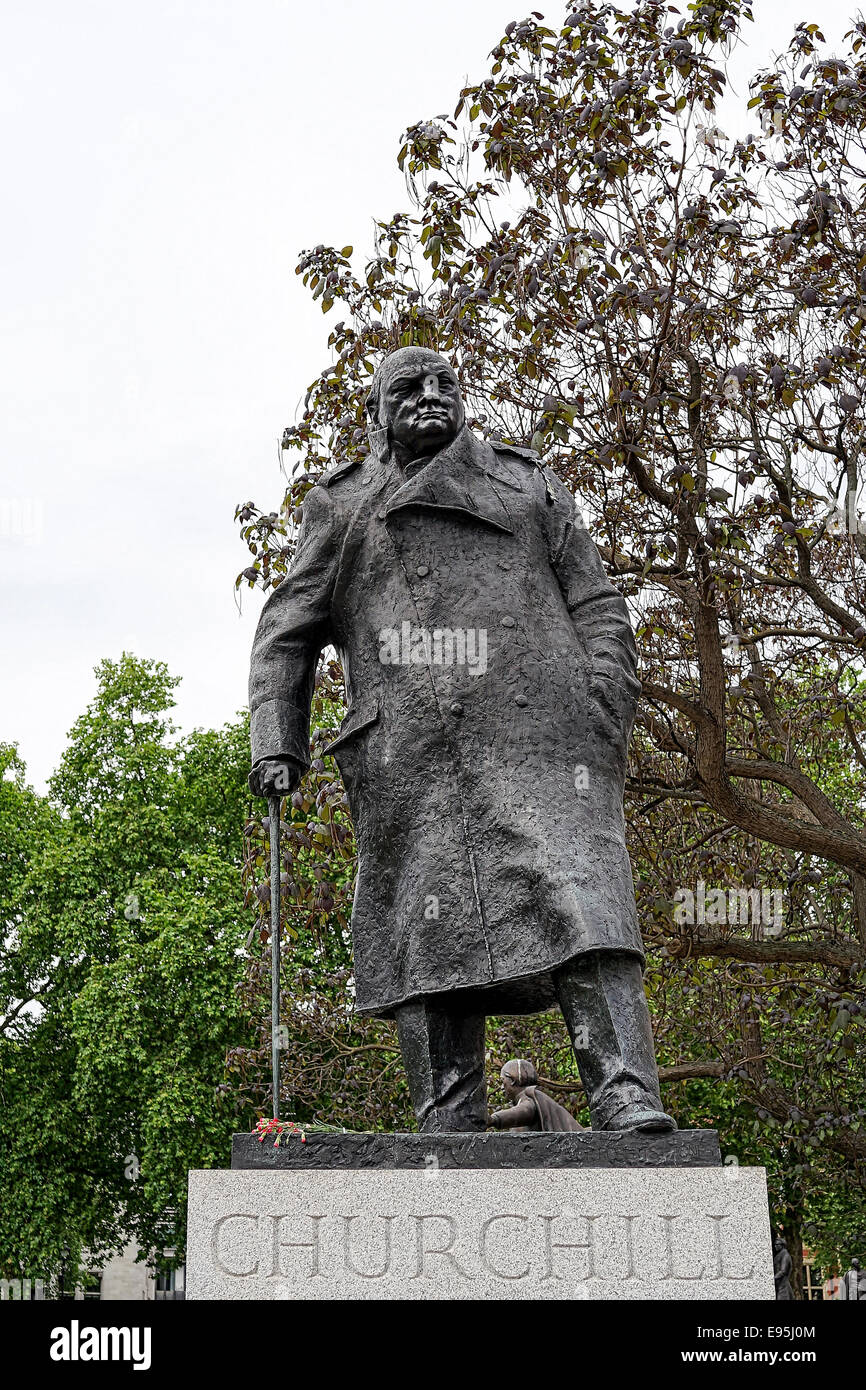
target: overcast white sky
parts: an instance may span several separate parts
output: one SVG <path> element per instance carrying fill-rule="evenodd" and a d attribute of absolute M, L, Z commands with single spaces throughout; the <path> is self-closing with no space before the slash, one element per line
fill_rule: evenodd
<path fill-rule="evenodd" d="M 232 517 L 236 501 L 276 507 L 282 495 L 275 442 L 326 359 L 327 323 L 293 272 L 299 250 L 321 241 L 368 251 L 373 216 L 388 216 L 406 201 L 395 157 L 406 124 L 452 108 L 463 79 L 478 77 L 506 22 L 527 12 L 512 0 L 441 0 L 429 7 L 398 0 L 246 0 L 81 0 L 5 6 L 0 23 L 0 156 L 6 208 L 0 233 L 4 288 L 0 343 L 0 740 L 17 742 L 38 787 L 60 759 L 68 728 L 93 695 L 95 662 L 126 650 L 163 660 L 182 678 L 176 717 L 183 728 L 221 725 L 245 704 L 249 650 L 261 597 L 244 589 L 242 617 L 234 604 L 233 579 L 245 562 Z M 830 42 L 839 42 L 856 0 L 755 0 L 757 20 L 732 69 L 743 104 L 748 73 L 766 63 L 800 19 L 819 19 Z M 719 122 L 729 135 L 747 127 L 728 103 Z M 559 24 L 566 6 L 533 1 Z"/>

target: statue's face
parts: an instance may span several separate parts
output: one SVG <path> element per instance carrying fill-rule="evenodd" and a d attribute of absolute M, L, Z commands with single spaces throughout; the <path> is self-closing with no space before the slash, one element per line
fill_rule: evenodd
<path fill-rule="evenodd" d="M 382 424 L 387 425 L 391 440 L 411 454 L 429 453 L 444 447 L 455 437 L 463 424 L 464 414 L 461 395 L 455 373 L 448 363 L 433 353 L 412 353 L 400 357 L 384 377 L 379 404 L 379 417 Z"/>

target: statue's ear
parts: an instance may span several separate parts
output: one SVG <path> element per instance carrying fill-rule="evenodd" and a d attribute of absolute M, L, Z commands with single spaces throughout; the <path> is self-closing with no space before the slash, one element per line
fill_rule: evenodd
<path fill-rule="evenodd" d="M 389 455 L 389 443 L 387 426 L 380 426 L 372 417 L 368 417 L 367 434 L 371 453 L 376 460 L 381 462 L 386 460 Z"/>

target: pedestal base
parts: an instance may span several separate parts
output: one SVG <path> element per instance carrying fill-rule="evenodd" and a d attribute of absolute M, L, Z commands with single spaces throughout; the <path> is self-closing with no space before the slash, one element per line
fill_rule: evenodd
<path fill-rule="evenodd" d="M 582 1135 L 378 1137 L 413 1141 L 412 1163 L 401 1166 L 306 1166 L 300 1139 L 270 1154 L 291 1159 L 268 1170 L 248 1167 L 190 1172 L 186 1299 L 621 1299 L 774 1299 L 774 1290 L 765 1170 L 723 1166 L 566 1167 L 546 1166 L 445 1166 L 455 1142 L 521 1140 L 523 1149 L 582 1139 Z M 426 1159 L 419 1167 L 414 1140 L 426 1145 Z M 331 1140 L 364 1136 L 325 1136 Z"/>

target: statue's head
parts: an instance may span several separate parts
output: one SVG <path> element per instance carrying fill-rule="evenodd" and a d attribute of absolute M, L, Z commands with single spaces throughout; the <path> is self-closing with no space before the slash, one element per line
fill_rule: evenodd
<path fill-rule="evenodd" d="M 454 439 L 464 424 L 465 414 L 457 377 L 451 365 L 439 354 L 422 347 L 408 347 L 397 350 L 384 359 L 375 373 L 367 405 L 371 431 L 387 431 L 387 443 L 405 460 L 439 451 Z"/>
<path fill-rule="evenodd" d="M 522 1059 L 514 1059 L 507 1062 L 502 1068 L 500 1074 L 505 1092 L 509 1099 L 513 1099 L 527 1086 L 537 1084 L 537 1075 L 536 1070 L 532 1062 Z"/>

